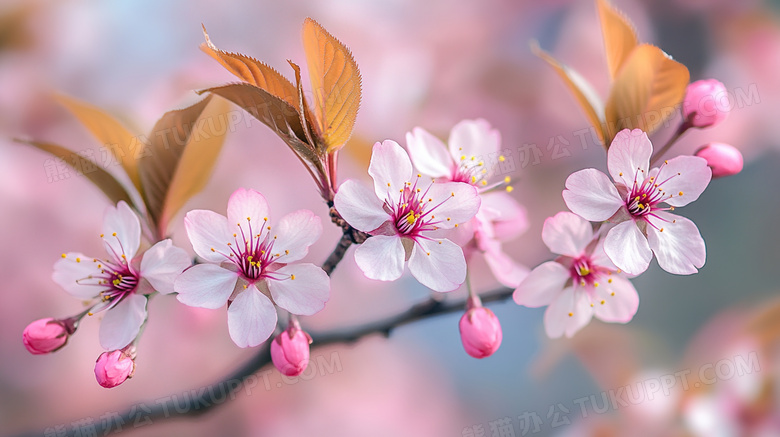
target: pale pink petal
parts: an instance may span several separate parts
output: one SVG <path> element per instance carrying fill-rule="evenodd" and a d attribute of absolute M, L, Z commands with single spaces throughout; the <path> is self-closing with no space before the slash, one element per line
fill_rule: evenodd
<path fill-rule="evenodd" d="M 120 201 L 116 207 L 110 206 L 106 209 L 102 228 L 103 232 L 102 236 L 108 253 L 120 259 L 123 253 L 129 262 L 135 255 L 140 245 L 141 227 L 138 217 L 124 201 Z"/>
<path fill-rule="evenodd" d="M 367 188 L 362 184 L 353 180 L 347 180 L 340 187 L 334 198 L 334 204 L 336 209 L 342 217 L 351 226 L 363 232 L 370 232 L 380 227 L 384 222 L 389 220 L 390 216 L 383 208 L 383 201 L 376 197 L 375 193 Z"/>
<path fill-rule="evenodd" d="M 604 243 L 605 239 L 601 238 L 596 244 L 592 251 L 590 255 L 591 262 L 595 265 L 600 267 L 605 268 L 611 271 L 615 271 L 618 269 L 607 255 L 604 249 Z M 604 230 L 602 226 L 602 233 Z"/>
<path fill-rule="evenodd" d="M 427 216 L 433 219 L 432 223 L 443 229 L 449 229 L 467 222 L 473 218 L 477 213 L 479 209 L 481 201 L 478 191 L 474 186 L 468 184 L 455 182 L 447 183 L 434 183 L 430 185 L 424 198 L 423 198 L 427 205 L 425 209 Z"/>
<path fill-rule="evenodd" d="M 466 273 L 466 262 L 461 248 L 447 239 L 435 240 L 421 239 L 416 240 L 409 261 L 409 269 L 413 276 L 422 284 L 435 291 L 443 292 L 455 290 L 465 281 Z"/>
<path fill-rule="evenodd" d="M 319 267 L 313 264 L 302 263 L 285 266 L 275 271 L 273 277 L 280 276 L 285 278 L 278 280 L 268 278 L 267 283 L 274 301 L 277 305 L 293 314 L 302 315 L 312 315 L 323 309 L 330 296 L 330 280 L 328 275 Z"/>
<path fill-rule="evenodd" d="M 422 128 L 416 127 L 413 131 L 406 134 L 407 149 L 412 162 L 419 171 L 428 176 L 436 178 L 445 177 L 450 177 L 455 164 L 452 158 L 443 142 Z"/>
<path fill-rule="evenodd" d="M 555 261 L 548 261 L 534 268 L 524 280 L 518 286 L 513 295 L 514 300 L 517 304 L 529 307 L 538 307 L 548 305 L 562 292 L 566 283 L 571 277 L 567 268 Z"/>
<path fill-rule="evenodd" d="M 525 232 L 529 226 L 526 209 L 515 200 L 514 198 L 504 191 L 485 193 L 481 196 L 482 200 L 480 208 L 480 214 L 484 211 L 492 223 L 494 233 L 494 237 L 500 241 L 508 241 L 513 239 Z"/>
<path fill-rule="evenodd" d="M 226 217 L 209 210 L 194 210 L 189 212 L 185 215 L 184 222 L 186 231 L 193 248 L 197 255 L 209 262 L 218 263 L 226 260 L 225 254 L 230 254 L 230 249 L 226 244 L 235 241 L 230 230 Z"/>
<path fill-rule="evenodd" d="M 99 333 L 99 338 L 101 346 L 107 350 L 118 350 L 123 348 L 132 342 L 138 334 L 141 326 L 146 318 L 146 309 L 147 299 L 144 295 L 130 294 L 114 307 L 106 311 L 100 326 Z"/>
<path fill-rule="evenodd" d="M 483 254 L 487 264 L 496 279 L 503 285 L 510 288 L 516 287 L 528 276 L 529 272 L 528 268 L 516 262 L 500 249 L 487 251 Z"/>
<path fill-rule="evenodd" d="M 181 303 L 189 306 L 214 309 L 224 306 L 235 288 L 238 277 L 237 273 L 212 264 L 198 264 L 184 271 L 174 282 L 174 290 L 178 293 L 177 298 Z"/>
<path fill-rule="evenodd" d="M 602 282 L 598 286 L 594 288 L 596 299 L 593 303 L 594 307 L 595 316 L 601 320 L 606 322 L 621 323 L 626 323 L 632 320 L 638 309 L 639 303 L 639 297 L 637 292 L 632 283 L 627 279 L 620 275 L 611 275 Z"/>
<path fill-rule="evenodd" d="M 411 180 L 412 176 L 412 166 L 409 157 L 404 149 L 394 141 L 390 140 L 385 140 L 384 142 L 375 144 L 373 150 L 368 172 L 373 179 L 376 196 L 381 199 L 385 199 L 389 198 L 395 201 L 400 197 L 400 192 L 405 188 L 405 183 Z"/>
<path fill-rule="evenodd" d="M 676 207 L 681 207 L 696 200 L 701 195 L 708 185 L 712 176 L 712 172 L 705 159 L 693 156 L 679 156 L 665 162 L 659 169 L 653 169 L 652 176 L 656 177 L 655 183 L 660 185 L 665 193 L 666 203 Z"/>
<path fill-rule="evenodd" d="M 67 253 L 65 257 L 55 262 L 52 277 L 53 281 L 63 288 L 67 292 L 73 296 L 82 299 L 90 299 L 96 297 L 102 288 L 94 285 L 98 280 L 90 280 L 90 277 L 94 277 L 102 273 L 98 267 L 100 260 L 94 261 L 94 258 L 78 253 L 72 252 Z"/>
<path fill-rule="evenodd" d="M 322 233 L 322 228 L 321 219 L 308 210 L 301 210 L 285 215 L 276 226 L 272 228 L 275 240 L 273 246 L 274 252 L 279 253 L 280 257 L 276 258 L 274 262 L 288 263 L 299 260 L 305 257 L 308 252 L 308 248 L 318 240 Z"/>
<path fill-rule="evenodd" d="M 492 128 L 488 122 L 483 119 L 475 120 L 464 120 L 460 122 L 452 128 L 448 142 L 451 154 L 458 161 L 463 155 L 469 160 L 472 156 L 482 160 L 486 160 L 490 154 L 494 154 L 498 152 L 501 144 L 501 137 L 499 131 Z"/>
<path fill-rule="evenodd" d="M 355 261 L 358 266 L 368 278 L 377 280 L 388 281 L 392 281 L 398 279 L 403 272 L 405 254 L 402 242 L 400 236 L 393 236 L 377 235 L 369 238 L 355 249 Z"/>
<path fill-rule="evenodd" d="M 624 129 L 616 135 L 608 151 L 608 166 L 609 172 L 615 182 L 620 182 L 630 189 L 633 185 L 636 175 L 639 184 L 648 176 L 649 168 L 649 161 L 653 151 L 653 147 L 645 132 L 639 129 L 630 130 Z"/>
<path fill-rule="evenodd" d="M 162 294 L 168 294 L 174 292 L 174 280 L 181 274 L 183 270 L 190 266 L 192 263 L 186 251 L 178 247 L 173 246 L 170 238 L 157 243 L 145 252 L 144 252 L 140 267 L 140 275 L 148 281 L 153 286 L 155 290 Z"/>
<path fill-rule="evenodd" d="M 706 247 L 697 227 L 691 220 L 665 212 L 655 212 L 655 214 L 663 220 L 651 220 L 658 229 L 648 225 L 647 231 L 649 244 L 656 256 L 660 267 L 670 273 L 684 275 L 695 274 L 706 262 Z"/>
<path fill-rule="evenodd" d="M 593 231 L 591 223 L 575 214 L 568 212 L 559 212 L 555 216 L 547 218 L 544 223 L 542 233 L 542 239 L 551 252 L 576 258 L 584 254 L 585 248 L 593 241 Z"/>
<path fill-rule="evenodd" d="M 606 254 L 616 267 L 624 271 L 630 275 L 638 275 L 642 273 L 647 269 L 652 258 L 652 253 L 646 237 L 642 233 L 637 226 L 635 222 L 629 220 L 621 223 L 609 230 L 605 238 L 604 245 L 604 250 Z"/>
<path fill-rule="evenodd" d="M 587 220 L 599 222 L 609 219 L 624 203 L 614 185 L 604 173 L 595 169 L 584 169 L 570 175 L 565 182 L 566 189 L 562 194 L 567 207 L 576 214 Z"/>
<path fill-rule="evenodd" d="M 256 346 L 267 340 L 276 328 L 277 320 L 276 310 L 270 299 L 261 293 L 254 284 L 250 284 L 247 289 L 239 293 L 237 297 L 233 300 L 228 309 L 228 325 L 230 337 L 236 345 L 243 348 Z"/>
<path fill-rule="evenodd" d="M 258 226 L 262 226 L 263 221 L 270 216 L 270 210 L 267 202 L 264 196 L 260 193 L 252 189 L 239 188 L 229 198 L 227 209 L 227 215 L 228 223 L 231 229 L 240 223 L 242 227 L 247 225 L 247 218 L 251 218 L 251 220 L 256 222 Z"/>
<path fill-rule="evenodd" d="M 569 287 L 564 290 L 554 299 L 545 312 L 544 319 L 545 330 L 549 338 L 557 338 L 562 336 L 571 337 L 590 322 L 593 314 L 593 309 L 586 294 L 580 290 Z"/>

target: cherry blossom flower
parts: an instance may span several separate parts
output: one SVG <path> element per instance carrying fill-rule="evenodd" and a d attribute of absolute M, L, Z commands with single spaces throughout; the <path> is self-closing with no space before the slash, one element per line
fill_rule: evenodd
<path fill-rule="evenodd" d="M 271 228 L 267 200 L 258 192 L 241 188 L 233 193 L 228 202 L 227 217 L 208 210 L 191 210 L 185 217 L 185 228 L 196 253 L 208 263 L 193 266 L 176 279 L 174 286 L 179 301 L 190 306 L 214 309 L 228 305 L 228 325 L 231 338 L 240 347 L 252 347 L 263 343 L 273 332 L 277 323 L 277 315 L 274 304 L 294 314 L 311 315 L 323 309 L 330 295 L 330 277 L 319 267 L 310 263 L 295 263 L 306 256 L 309 247 L 320 237 L 322 230 L 321 220 L 309 210 L 299 210 L 283 217 L 276 228 Z"/>
<path fill-rule="evenodd" d="M 62 254 L 62 259 L 55 263 L 52 279 L 70 294 L 81 299 L 101 299 L 91 309 L 90 315 L 106 310 L 100 327 L 99 338 L 102 347 L 107 350 L 121 349 L 135 339 L 146 318 L 147 295 L 156 291 L 162 294 L 173 293 L 173 279 L 192 263 L 184 250 L 173 246 L 171 240 L 167 239 L 157 243 L 141 255 L 137 254 L 140 246 L 141 228 L 139 219 L 127 204 L 121 200 L 116 207 L 108 207 L 104 217 L 102 237 L 108 256 L 106 260 L 73 252 Z"/>
<path fill-rule="evenodd" d="M 447 145 L 424 129 L 417 127 L 406 135 L 409 156 L 417 169 L 440 182 L 461 182 L 473 185 L 480 190 L 482 201 L 480 210 L 468 226 L 462 226 L 449 235 L 451 239 L 462 246 L 468 257 L 472 254 L 482 254 L 497 280 L 508 287 L 516 287 L 528 272 L 527 268 L 517 263 L 503 252 L 501 243 L 512 239 L 523 233 L 528 227 L 525 209 L 512 197 L 494 189 L 509 183 L 509 176 L 496 183 L 489 183 L 491 168 L 485 165 L 485 161 L 504 160 L 500 154 L 501 134 L 482 119 L 462 121 L 453 127 Z M 512 186 L 506 186 L 507 191 L 511 191 Z"/>
<path fill-rule="evenodd" d="M 334 199 L 336 209 L 351 226 L 372 235 L 354 251 L 356 263 L 368 278 L 386 281 L 396 280 L 402 275 L 405 261 L 408 261 L 410 272 L 420 282 L 433 290 L 443 292 L 454 290 L 465 281 L 466 264 L 462 249 L 447 238 L 438 238 L 434 231 L 454 228 L 472 219 L 480 207 L 480 199 L 476 189 L 469 184 L 428 182 L 421 174 L 414 175 L 410 159 L 405 151 L 394 141 L 388 140 L 374 145 L 369 172 L 374 181 L 374 194 L 357 181 L 348 180 L 341 185 Z"/>
<path fill-rule="evenodd" d="M 698 229 L 692 221 L 668 212 L 696 200 L 708 185 L 712 173 L 705 159 L 692 156 L 680 156 L 666 161 L 658 168 L 649 169 L 649 161 L 653 151 L 651 142 L 643 131 L 637 129 L 632 131 L 624 130 L 618 133 L 608 151 L 608 168 L 615 184 L 603 173 L 595 169 L 587 169 L 576 172 L 568 177 L 563 195 L 565 202 L 571 211 L 588 220 L 599 222 L 608 220 L 612 225 L 605 237 L 604 250 L 617 267 L 632 275 L 639 275 L 647 269 L 654 253 L 661 268 L 673 274 L 694 274 L 705 264 L 706 248 Z"/>
<path fill-rule="evenodd" d="M 552 252 L 562 255 L 555 260 L 543 263 L 534 269 L 515 291 L 513 297 L 517 304 L 529 307 L 548 306 L 544 316 L 545 331 L 553 339 L 561 336 L 571 337 L 590 322 L 593 316 L 605 322 L 626 323 L 632 319 L 638 309 L 639 299 L 637 292 L 629 280 L 616 272 L 617 268 L 605 254 L 602 239 L 595 238 L 591 223 L 570 212 L 561 212 L 545 221 L 541 238 Z"/>

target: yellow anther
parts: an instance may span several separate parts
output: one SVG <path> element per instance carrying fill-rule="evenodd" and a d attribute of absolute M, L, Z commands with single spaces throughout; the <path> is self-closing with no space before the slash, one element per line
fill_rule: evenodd
<path fill-rule="evenodd" d="M 251 217 L 247 217 L 247 221 L 251 221 Z"/>
<path fill-rule="evenodd" d="M 247 283 L 246 285 L 245 283 L 243 286 L 244 289 L 247 289 L 248 287 Z"/>
<path fill-rule="evenodd" d="M 293 280 L 295 280 L 295 276 L 293 273 L 291 276 L 292 281 Z"/>
<path fill-rule="evenodd" d="M 289 255 L 289 250 L 285 250 L 285 255 Z"/>
<path fill-rule="evenodd" d="M 432 254 L 430 252 L 426 252 L 427 256 L 430 256 Z"/>
<path fill-rule="evenodd" d="M 487 186 L 487 181 L 483 180 L 481 181 L 481 185 L 485 186 L 486 184 Z"/>
<path fill-rule="evenodd" d="M 510 183 L 511 179 L 509 176 L 506 176 L 504 179 L 504 183 Z"/>
<path fill-rule="evenodd" d="M 615 292 L 611 292 L 611 296 L 615 296 Z"/>
<path fill-rule="evenodd" d="M 594 287 L 598 287 L 599 285 L 599 283 L 598 282 L 594 282 Z"/>
<path fill-rule="evenodd" d="M 234 232 L 233 237 L 237 237 L 237 234 L 235 233 Z"/>
<path fill-rule="evenodd" d="M 507 192 L 511 193 L 513 191 L 513 187 L 511 186 L 507 186 L 506 189 Z"/>
<path fill-rule="evenodd" d="M 247 257 L 247 260 L 251 262 L 253 259 L 253 255 L 252 257 L 251 255 Z"/>
<path fill-rule="evenodd" d="M 592 303 L 589 305 L 592 307 L 594 307 L 594 304 Z"/>
<path fill-rule="evenodd" d="M 213 252 L 215 252 L 215 249 L 213 248 L 209 249 Z"/>
<path fill-rule="evenodd" d="M 609 282 L 610 284 L 613 282 L 612 278 L 609 278 L 608 280 L 608 284 Z"/>
<path fill-rule="evenodd" d="M 451 196 L 454 197 L 455 195 L 455 193 L 453 192 L 451 192 Z"/>
<path fill-rule="evenodd" d="M 418 192 L 421 192 L 421 190 L 422 189 L 418 188 L 417 187 L 416 192 L 420 193 Z"/>
<path fill-rule="evenodd" d="M 449 221 L 452 219 L 448 217 L 446 220 Z"/>
<path fill-rule="evenodd" d="M 659 232 L 663 232 L 664 228 L 660 228 Z"/>
<path fill-rule="evenodd" d="M 94 314 L 92 312 L 88 312 L 88 316 L 93 316 Z"/>
<path fill-rule="evenodd" d="M 390 187 L 391 187 L 391 183 L 387 183 L 387 186 Z"/>
<path fill-rule="evenodd" d="M 580 284 L 581 286 L 585 286 L 586 284 L 587 283 L 583 280 L 581 280 Z"/>
<path fill-rule="evenodd" d="M 587 276 L 590 272 L 590 271 L 586 266 L 583 266 L 579 267 L 579 272 L 580 276 Z"/>
<path fill-rule="evenodd" d="M 417 175 L 418 178 L 422 177 L 422 176 L 419 172 Z"/>
<path fill-rule="evenodd" d="M 605 300 L 601 300 L 601 302 L 600 302 L 603 306 L 605 304 Z"/>
<path fill-rule="evenodd" d="M 621 176 L 622 178 L 623 174 L 622 171 L 621 173 L 620 171 L 619 176 Z"/>
<path fill-rule="evenodd" d="M 271 226 L 267 226 L 267 230 L 271 230 Z"/>
<path fill-rule="evenodd" d="M 112 236 L 116 237 L 117 235 L 115 231 L 113 234 L 112 232 Z"/>
<path fill-rule="evenodd" d="M 455 224 L 454 227 L 456 228 L 460 225 L 457 224 Z"/>
<path fill-rule="evenodd" d="M 568 313 L 569 317 L 573 317 L 573 313 L 571 312 Z"/>
<path fill-rule="evenodd" d="M 465 160 L 466 158 L 465 154 L 464 156 L 463 154 L 460 158 L 460 160 Z"/>
<path fill-rule="evenodd" d="M 665 160 L 664 163 L 668 165 L 668 160 Z"/>
<path fill-rule="evenodd" d="M 77 257 L 76 260 L 77 263 L 80 263 L 81 261 L 81 259 Z"/>
<path fill-rule="evenodd" d="M 439 243 L 441 246 L 442 242 L 443 241 L 438 241 L 438 245 Z"/>
<path fill-rule="evenodd" d="M 681 190 L 678 194 L 679 196 L 683 196 L 683 192 Z"/>
<path fill-rule="evenodd" d="M 500 162 L 504 162 L 506 158 L 502 155 L 500 155 L 498 159 L 499 159 Z"/>
<path fill-rule="evenodd" d="M 105 235 L 101 233 L 100 236 L 100 238 L 103 238 L 104 236 Z"/>
<path fill-rule="evenodd" d="M 64 253 L 60 256 L 63 258 L 66 258 L 67 255 Z"/>
<path fill-rule="evenodd" d="M 476 182 L 477 179 L 476 176 L 472 176 L 471 178 L 471 182 L 473 183 Z"/>

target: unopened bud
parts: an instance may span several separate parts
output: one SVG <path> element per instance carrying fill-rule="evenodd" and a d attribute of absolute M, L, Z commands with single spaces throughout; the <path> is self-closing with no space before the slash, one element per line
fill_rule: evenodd
<path fill-rule="evenodd" d="M 276 368 L 283 374 L 291 377 L 300 375 L 306 368 L 309 362 L 310 353 L 309 346 L 312 341 L 311 337 L 299 327 L 297 321 L 289 326 L 286 330 L 281 333 L 272 341 L 270 349 L 272 360 Z"/>
<path fill-rule="evenodd" d="M 708 165 L 712 170 L 712 177 L 716 178 L 734 175 L 740 172 L 743 168 L 743 158 L 741 153 L 734 147 L 730 145 L 722 143 L 710 143 L 700 148 L 695 155 L 706 160 Z"/>
<path fill-rule="evenodd" d="M 687 87 L 682 109 L 685 122 L 694 127 L 701 128 L 710 127 L 716 125 L 725 120 L 730 111 L 731 106 L 726 88 L 722 83 L 714 79 L 701 80 L 690 83 Z"/>
<path fill-rule="evenodd" d="M 460 318 L 459 326 L 462 343 L 465 350 L 470 356 L 480 359 L 490 356 L 499 348 L 502 340 L 502 330 L 498 319 L 492 311 L 482 306 L 478 298 L 475 297 L 469 300 L 466 313 Z"/>
<path fill-rule="evenodd" d="M 122 349 L 102 353 L 97 359 L 94 371 L 98 383 L 105 388 L 114 388 L 133 376 L 135 368 L 135 364 L 132 355 Z"/>
<path fill-rule="evenodd" d="M 33 354 L 44 354 L 53 352 L 63 347 L 66 343 L 72 331 L 69 332 L 68 326 L 62 321 L 51 318 L 46 318 L 37 320 L 29 324 L 23 331 L 23 342 L 28 351 Z"/>

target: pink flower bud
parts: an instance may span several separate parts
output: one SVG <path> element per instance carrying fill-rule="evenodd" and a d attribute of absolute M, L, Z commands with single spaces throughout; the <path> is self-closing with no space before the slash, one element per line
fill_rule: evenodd
<path fill-rule="evenodd" d="M 725 120 L 729 113 L 731 108 L 728 93 L 724 85 L 720 82 L 714 79 L 696 81 L 688 85 L 682 108 L 684 120 L 692 126 L 699 128 L 710 127 L 716 125 Z"/>
<path fill-rule="evenodd" d="M 123 350 L 116 350 L 102 353 L 97 359 L 94 371 L 98 383 L 105 388 L 114 388 L 133 376 L 135 368 L 135 364 L 132 356 Z"/>
<path fill-rule="evenodd" d="M 743 158 L 740 152 L 734 147 L 730 145 L 722 143 L 709 143 L 698 150 L 695 155 L 705 159 L 712 170 L 712 177 L 716 178 L 734 175 L 740 172 L 743 168 Z"/>
<path fill-rule="evenodd" d="M 298 327 L 296 323 L 291 325 L 288 329 L 279 334 L 272 342 L 270 348 L 272 360 L 276 368 L 283 374 L 290 377 L 300 375 L 306 368 L 309 362 L 310 353 L 309 349 L 309 345 L 312 341 L 310 336 Z"/>
<path fill-rule="evenodd" d="M 28 351 L 33 354 L 44 354 L 53 352 L 63 347 L 66 343 L 70 334 L 65 324 L 58 320 L 51 318 L 47 318 L 37 320 L 28 325 L 23 332 L 23 342 Z"/>
<path fill-rule="evenodd" d="M 468 309 L 459 321 L 459 326 L 462 343 L 465 350 L 470 356 L 480 359 L 490 356 L 499 348 L 502 340 L 502 330 L 498 319 L 492 311 L 479 305 Z"/>

